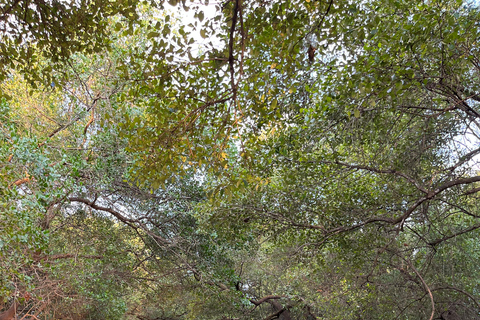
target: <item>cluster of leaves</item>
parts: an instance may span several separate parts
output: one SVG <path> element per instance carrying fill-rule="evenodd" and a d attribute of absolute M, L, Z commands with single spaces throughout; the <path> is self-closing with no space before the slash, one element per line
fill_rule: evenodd
<path fill-rule="evenodd" d="M 120 15 L 132 27 L 138 16 L 136 8 L 140 1 L 131 0 L 112 2 L 84 0 L 73 2 L 33 0 L 29 1 L 8 0 L 3 2 L 0 14 L 0 80 L 5 80 L 9 69 L 18 69 L 31 79 L 33 86 L 39 80 L 45 83 L 52 83 L 51 72 L 57 62 L 64 61 L 75 52 L 101 52 L 108 44 L 108 38 L 109 17 Z M 45 56 L 54 64 L 45 65 L 42 60 Z"/>

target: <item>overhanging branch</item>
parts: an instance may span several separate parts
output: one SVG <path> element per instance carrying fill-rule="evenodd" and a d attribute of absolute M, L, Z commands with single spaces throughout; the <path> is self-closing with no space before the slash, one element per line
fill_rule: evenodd
<path fill-rule="evenodd" d="M 93 209 L 109 213 L 122 222 L 127 225 L 136 230 L 140 228 L 150 236 L 156 239 L 161 241 L 166 244 L 170 244 L 170 241 L 150 231 L 148 227 L 145 224 L 141 223 L 139 219 L 135 219 L 129 218 L 125 216 L 121 213 L 116 210 L 106 207 L 101 206 L 96 204 L 96 198 L 93 202 L 87 199 L 76 197 L 69 197 L 68 200 L 72 202 L 79 202 L 87 205 Z"/>
<path fill-rule="evenodd" d="M 261 305 L 263 303 L 273 299 L 280 299 L 285 297 L 286 296 L 272 295 L 268 295 L 263 297 L 258 300 L 256 300 L 250 299 L 250 302 L 257 306 Z"/>

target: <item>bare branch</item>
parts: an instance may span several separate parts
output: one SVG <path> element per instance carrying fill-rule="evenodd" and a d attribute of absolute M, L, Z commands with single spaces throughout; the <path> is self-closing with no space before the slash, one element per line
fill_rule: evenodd
<path fill-rule="evenodd" d="M 269 296 L 265 296 L 256 301 L 252 299 L 250 299 L 250 302 L 257 306 L 272 299 L 280 299 L 285 297 L 286 296 L 271 295 L 267 295 Z"/>
<path fill-rule="evenodd" d="M 429 320 L 433 320 L 434 315 L 435 311 L 435 305 L 433 296 L 432 292 L 421 275 L 420 274 L 410 261 L 407 261 L 409 265 L 421 281 L 429 295 L 431 301 L 432 311 Z"/>
<path fill-rule="evenodd" d="M 49 138 L 53 137 L 57 133 L 66 129 L 81 119 L 83 112 L 80 112 L 80 113 L 76 115 L 73 119 L 73 120 L 66 124 L 59 127 L 49 134 L 48 137 Z M 92 102 L 85 112 L 87 112 L 91 111 L 95 106 L 97 102 L 101 98 L 100 94 L 95 98 L 94 98 Z"/>
<path fill-rule="evenodd" d="M 113 209 L 105 207 L 100 206 L 95 203 L 96 198 L 93 202 L 86 199 L 77 197 L 69 197 L 68 200 L 74 202 L 78 202 L 83 203 L 87 205 L 96 210 L 107 212 L 111 214 L 119 220 L 125 224 L 131 227 L 136 230 L 140 227 L 144 231 L 149 235 L 149 236 L 168 244 L 170 241 L 150 231 L 149 228 L 139 221 L 139 219 L 132 219 L 125 216 L 119 212 Z"/>

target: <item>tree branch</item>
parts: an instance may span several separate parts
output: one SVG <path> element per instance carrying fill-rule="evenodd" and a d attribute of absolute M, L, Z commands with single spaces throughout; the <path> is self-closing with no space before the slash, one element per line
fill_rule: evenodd
<path fill-rule="evenodd" d="M 35 261 L 48 261 L 73 258 L 94 259 L 102 259 L 103 257 L 104 256 L 96 255 L 86 255 L 66 254 L 57 254 L 55 255 L 47 255 L 41 256 L 35 259 Z"/>
<path fill-rule="evenodd" d="M 405 213 L 396 218 L 381 216 L 373 217 L 362 222 L 349 226 L 343 226 L 335 228 L 326 231 L 322 226 L 303 224 L 299 224 L 293 223 L 294 226 L 310 229 L 316 229 L 321 230 L 329 237 L 336 234 L 354 230 L 375 222 L 384 222 L 392 225 L 403 224 L 408 217 L 423 203 L 428 200 L 430 200 L 442 192 L 452 187 L 464 184 L 468 184 L 480 181 L 480 176 L 475 176 L 473 177 L 465 178 L 449 181 L 443 184 L 434 190 L 432 191 L 427 191 L 427 194 L 419 199 L 405 211 Z M 467 232 L 476 229 L 476 227 L 465 230 Z"/>
<path fill-rule="evenodd" d="M 252 299 L 250 299 L 250 302 L 257 306 L 272 299 L 280 299 L 285 297 L 286 296 L 271 295 L 267 295 L 269 296 L 265 296 L 256 301 Z"/>
<path fill-rule="evenodd" d="M 432 292 L 426 283 L 423 278 L 417 270 L 413 265 L 413 263 L 409 262 L 408 263 L 412 269 L 419 278 L 424 286 L 429 295 L 431 302 L 432 309 L 430 318 L 429 319 L 429 320 L 433 320 L 434 315 L 435 311 L 435 305 L 433 296 Z"/>
<path fill-rule="evenodd" d="M 433 289 L 430 291 L 447 290 L 451 290 L 456 291 L 465 295 L 469 298 L 475 303 L 478 308 L 479 311 L 480 309 L 480 304 L 472 295 L 465 291 L 455 287 L 446 286 L 448 287 L 441 287 Z"/>
<path fill-rule="evenodd" d="M 472 231 L 480 228 L 480 223 L 477 224 L 466 229 L 464 229 L 451 235 L 438 239 L 428 243 L 431 246 L 435 246 L 447 240 L 454 238 L 458 236 Z"/>
<path fill-rule="evenodd" d="M 238 19 L 239 5 L 240 0 L 235 0 L 233 12 L 232 23 L 231 23 L 229 39 L 229 58 L 228 58 L 230 69 L 230 73 L 231 89 L 232 87 L 234 101 L 236 101 L 237 89 L 235 82 L 234 76 L 235 72 L 234 65 L 234 50 L 233 46 L 234 42 L 234 37 L 237 20 Z"/>
<path fill-rule="evenodd" d="M 95 203 L 96 199 L 94 201 L 90 201 L 86 199 L 77 197 L 69 197 L 68 200 L 74 202 L 78 202 L 83 203 L 87 205 L 96 210 L 104 211 L 109 213 L 125 224 L 129 226 L 134 229 L 138 229 L 140 225 L 142 230 L 146 232 L 148 235 L 168 244 L 170 241 L 150 231 L 147 226 L 146 226 L 137 219 L 132 219 L 125 216 L 119 212 L 113 209 L 105 207 L 100 206 Z"/>
<path fill-rule="evenodd" d="M 48 139 L 52 137 L 59 132 L 64 130 L 72 125 L 78 121 L 82 116 L 83 112 L 81 112 L 75 116 L 73 120 L 66 124 L 59 127 L 53 131 L 48 135 Z M 94 98 L 91 104 L 87 109 L 86 112 L 88 112 L 90 111 L 95 107 L 97 102 L 101 97 L 100 95 L 96 95 L 98 96 Z"/>
<path fill-rule="evenodd" d="M 354 169 L 364 170 L 376 173 L 385 174 L 392 174 L 403 178 L 412 184 L 419 190 L 426 194 L 428 193 L 427 189 L 420 185 L 416 180 L 401 172 L 393 169 L 379 169 L 367 166 L 357 165 L 345 163 L 337 161 L 333 163 L 343 166 Z"/>

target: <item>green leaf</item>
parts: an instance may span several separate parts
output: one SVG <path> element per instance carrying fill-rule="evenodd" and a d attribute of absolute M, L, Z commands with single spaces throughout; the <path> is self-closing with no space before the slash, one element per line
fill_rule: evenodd
<path fill-rule="evenodd" d="M 271 104 L 271 108 L 274 109 L 277 107 L 277 99 L 274 99 Z"/>
<path fill-rule="evenodd" d="M 147 34 L 147 38 L 155 38 L 159 36 L 160 34 L 158 32 L 153 31 L 151 32 L 150 32 Z"/>

